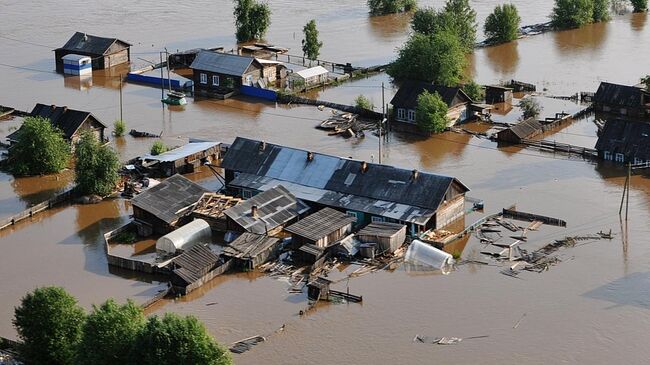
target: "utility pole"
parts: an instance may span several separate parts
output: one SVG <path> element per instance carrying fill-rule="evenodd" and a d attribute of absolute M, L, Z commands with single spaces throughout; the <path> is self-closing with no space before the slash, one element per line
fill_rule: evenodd
<path fill-rule="evenodd" d="M 119 96 L 120 106 L 120 120 L 123 121 L 123 96 L 122 92 L 123 86 L 123 76 L 121 73 L 120 78 Z"/>
<path fill-rule="evenodd" d="M 161 83 L 161 100 L 164 99 L 164 71 L 162 65 L 163 64 L 162 51 L 159 53 L 160 59 L 160 65 Z"/>
<path fill-rule="evenodd" d="M 384 95 L 384 84 L 382 81 L 382 119 L 379 125 L 379 155 L 378 160 L 380 165 L 382 162 L 382 132 L 382 126 L 386 119 L 386 115 Z"/>
<path fill-rule="evenodd" d="M 629 204 L 629 197 L 631 181 L 631 162 L 628 162 L 627 187 L 626 207 L 626 214 L 625 219 L 627 223 L 628 218 Z"/>
<path fill-rule="evenodd" d="M 168 53 L 166 46 L 165 48 L 166 60 L 166 64 L 168 80 L 168 86 L 170 93 L 171 91 L 171 86 L 170 69 L 170 61 L 169 63 L 170 56 L 169 51 Z"/>

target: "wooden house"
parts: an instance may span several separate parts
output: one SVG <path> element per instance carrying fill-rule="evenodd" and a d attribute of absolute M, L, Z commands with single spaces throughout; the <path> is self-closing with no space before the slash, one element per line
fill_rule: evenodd
<path fill-rule="evenodd" d="M 448 176 L 349 159 L 238 137 L 229 148 L 221 164 L 225 171 L 226 184 L 231 194 L 249 197 L 259 192 L 281 185 L 297 198 L 314 208 L 330 207 L 356 218 L 356 226 L 363 226 L 372 222 L 390 222 L 408 225 L 408 235 L 415 235 L 430 229 L 440 229 L 463 217 L 465 213 L 464 196 L 469 189 L 458 180 Z"/>
<path fill-rule="evenodd" d="M 203 219 L 211 226 L 212 231 L 225 232 L 234 228 L 228 226 L 228 220 L 224 211 L 244 201 L 242 199 L 226 195 L 215 193 L 204 193 L 192 210 L 192 216 L 196 219 Z"/>
<path fill-rule="evenodd" d="M 602 81 L 593 99 L 594 109 L 598 112 L 608 113 L 636 118 L 650 118 L 650 93 L 639 87 L 622 85 L 605 82 Z"/>
<path fill-rule="evenodd" d="M 318 66 L 291 73 L 288 75 L 290 87 L 292 88 L 297 87 L 303 87 L 308 88 L 324 84 L 328 81 L 329 71 L 321 66 Z"/>
<path fill-rule="evenodd" d="M 183 224 L 189 218 L 188 214 L 193 206 L 208 190 L 180 175 L 175 175 L 134 197 L 131 201 L 133 208 L 133 216 L 140 235 L 147 236 L 154 232 L 160 234 L 167 234 Z"/>
<path fill-rule="evenodd" d="M 253 57 L 243 56 L 233 54 L 216 52 L 201 50 L 197 55 L 190 67 L 193 71 L 194 92 L 200 94 L 205 94 L 225 98 L 230 96 L 239 91 L 242 85 L 249 86 L 256 86 L 261 78 L 263 66 Z"/>
<path fill-rule="evenodd" d="M 447 104 L 448 108 L 447 117 L 449 121 L 449 126 L 468 120 L 472 117 L 469 107 L 472 103 L 471 98 L 459 87 L 449 87 L 417 81 L 407 81 L 402 84 L 398 91 L 390 102 L 394 109 L 393 114 L 394 126 L 401 130 L 409 132 L 417 132 L 416 117 L 417 100 L 419 95 L 426 91 L 430 93 L 437 93 L 443 101 Z"/>
<path fill-rule="evenodd" d="M 386 222 L 370 223 L 356 234 L 357 239 L 363 243 L 376 243 L 377 247 L 378 253 L 393 253 L 406 241 L 406 225 Z"/>
<path fill-rule="evenodd" d="M 260 235 L 246 232 L 239 236 L 224 249 L 222 254 L 231 260 L 235 260 L 234 266 L 246 270 L 253 270 L 276 255 L 280 242 L 280 238 L 271 237 L 264 235 Z"/>
<path fill-rule="evenodd" d="M 170 150 L 158 155 L 147 154 L 139 158 L 140 162 L 149 172 L 153 176 L 168 177 L 177 174 L 183 174 L 192 173 L 203 164 L 217 162 L 220 158 L 220 143 L 208 141 L 190 141 L 190 143 L 180 147 Z"/>
<path fill-rule="evenodd" d="M 292 246 L 298 247 L 304 244 L 312 244 L 320 248 L 326 248 L 349 234 L 352 230 L 352 225 L 356 220 L 356 218 L 328 207 L 326 207 L 313 214 L 306 217 L 290 226 L 285 229 L 288 232 L 292 233 Z"/>
<path fill-rule="evenodd" d="M 650 164 L 650 123 L 637 121 L 613 119 L 606 122 L 596 144 L 596 149 L 600 158 L 606 161 L 613 161 L 619 163 L 646 164 Z"/>
<path fill-rule="evenodd" d="M 509 103 L 510 104 L 512 103 L 513 95 L 513 89 L 511 88 L 495 85 L 489 85 L 485 87 L 485 102 L 488 104 Z"/>
<path fill-rule="evenodd" d="M 36 104 L 29 116 L 48 119 L 52 125 L 62 131 L 64 138 L 70 142 L 73 147 L 75 146 L 84 131 L 88 131 L 95 135 L 98 141 L 104 142 L 108 142 L 105 132 L 107 126 L 90 112 L 81 111 L 53 105 Z M 6 136 L 10 144 L 16 142 L 20 129 Z"/>
<path fill-rule="evenodd" d="M 330 301 L 330 286 L 332 283 L 332 281 L 324 277 L 319 276 L 319 277 L 312 281 L 308 283 L 308 299 L 316 301 L 321 300 L 326 301 Z"/>
<path fill-rule="evenodd" d="M 497 140 L 500 142 L 504 142 L 513 144 L 517 144 L 521 143 L 525 139 L 529 139 L 543 133 L 543 127 L 540 122 L 533 118 L 528 119 L 520 122 L 515 125 L 508 128 L 502 130 L 497 133 Z"/>
<path fill-rule="evenodd" d="M 287 68 L 282 62 L 270 60 L 260 59 L 256 59 L 257 63 L 258 61 L 262 67 L 262 78 L 268 83 L 273 83 L 277 80 L 283 79 L 287 77 Z"/>
<path fill-rule="evenodd" d="M 76 32 L 68 41 L 65 45 L 60 48 L 54 50 L 55 54 L 56 71 L 60 73 L 64 73 L 64 64 L 63 57 L 67 55 L 72 54 L 87 56 L 92 59 L 92 70 L 98 70 L 105 69 L 122 64 L 130 62 L 130 48 L 131 44 L 116 38 L 108 38 L 91 35 L 84 33 Z"/>
<path fill-rule="evenodd" d="M 220 257 L 204 245 L 196 245 L 187 251 L 174 258 L 167 267 L 171 272 L 171 282 L 173 291 L 178 294 L 185 295 L 199 287 L 219 274 L 223 273 L 230 265 L 220 265 Z"/>

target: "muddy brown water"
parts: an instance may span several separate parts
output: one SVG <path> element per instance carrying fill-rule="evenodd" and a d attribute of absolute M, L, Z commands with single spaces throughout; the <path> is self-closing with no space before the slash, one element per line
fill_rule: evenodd
<path fill-rule="evenodd" d="M 364 296 L 364 304 L 322 305 L 302 318 L 297 313 L 307 305 L 305 294 L 287 294 L 288 283 L 252 273 L 222 276 L 187 298 L 159 303 L 151 312 L 157 314 L 168 311 L 199 316 L 217 339 L 225 344 L 257 334 L 268 335 L 286 323 L 285 332 L 268 336 L 269 341 L 236 358 L 236 364 L 371 363 L 587 363 L 645 363 L 650 355 L 645 338 L 650 319 L 650 250 L 647 244 L 650 213 L 650 183 L 643 175 L 633 178 L 627 244 L 623 243 L 617 212 L 624 180 L 622 171 L 572 158 L 513 147 L 497 149 L 495 143 L 467 135 L 449 133 L 426 139 L 392 134 L 384 148 L 384 162 L 456 176 L 471 188 L 470 196 L 484 198 L 487 214 L 516 203 L 519 209 L 566 219 L 568 229 L 546 227 L 531 237 L 530 246 L 571 235 L 612 229 L 617 238 L 560 251 L 563 262 L 543 274 L 523 273 L 518 280 L 499 274 L 500 267 L 466 264 L 447 276 L 408 271 L 380 272 L 349 281 L 350 293 Z M 65 3 L 8 1 L 2 4 L 0 35 L 30 43 L 1 39 L 0 69 L 0 104 L 28 110 L 37 102 L 57 104 L 90 111 L 109 124 L 119 116 L 119 69 L 95 73 L 89 82 L 55 75 L 51 50 L 64 43 L 73 31 L 116 36 L 132 42 L 135 63 L 146 64 L 137 58 L 157 60 L 160 48 L 177 49 L 234 44 L 229 0 L 166 4 L 152 1 L 99 3 L 74 0 Z M 110 297 L 146 302 L 163 286 L 154 279 L 107 267 L 101 234 L 128 221 L 131 208 L 122 200 L 109 200 L 98 205 L 64 206 L 0 233 L 0 336 L 16 337 L 11 325 L 12 311 L 24 293 L 40 285 L 63 285 L 86 307 Z M 617 16 L 609 23 L 589 26 L 579 30 L 550 33 L 474 52 L 468 72 L 483 84 L 513 78 L 535 83 L 555 95 L 594 90 L 602 79 L 632 84 L 646 72 L 650 46 L 646 14 Z M 238 135 L 339 155 L 376 161 L 378 140 L 369 133 L 363 141 L 335 138 L 313 128 L 328 112 L 309 107 L 278 105 L 244 98 L 225 101 L 191 100 L 183 110 L 161 108 L 160 90 L 127 83 L 124 88 L 124 114 L 128 127 L 162 134 L 166 144 L 179 145 L 192 136 L 229 142 Z M 389 61 L 408 33 L 408 15 L 368 18 L 364 2 L 341 1 L 324 7 L 320 2 L 274 1 L 268 40 L 299 53 L 301 25 L 315 17 L 324 43 L 322 58 L 369 66 Z M 15 179 L 5 174 L 0 175 L 0 217 L 8 216 L 65 188 L 71 182 L 71 173 L 54 176 Z M 321 99 L 348 103 L 360 93 L 368 95 L 381 107 L 381 81 L 394 93 L 387 77 L 382 74 L 314 93 Z M 595 125 L 586 118 L 559 129 L 545 138 L 592 147 L 595 142 Z M 552 2 L 516 1 L 525 24 L 543 22 L 552 7 Z M 125 137 L 112 142 L 124 160 L 147 151 L 153 141 Z M 447 347 L 412 343 L 413 336 L 490 336 Z M 463 258 L 485 260 L 474 237 L 452 249 L 463 250 Z M 496 1 L 471 2 L 483 20 Z M 212 188 L 219 187 L 208 171 L 191 177 Z M 0 134 L 7 135 L 20 121 L 0 121 Z M 487 126 L 475 125 L 467 127 L 484 132 Z M 512 327 L 526 313 L 516 330 Z M 422 3 L 439 6 L 443 1 Z M 470 215 L 467 224 L 480 216 Z"/>

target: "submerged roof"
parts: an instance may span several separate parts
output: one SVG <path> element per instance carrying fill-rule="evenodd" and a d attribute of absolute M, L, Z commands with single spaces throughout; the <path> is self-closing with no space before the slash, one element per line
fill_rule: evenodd
<path fill-rule="evenodd" d="M 461 193 L 470 190 L 459 181 L 452 177 L 408 170 L 386 165 L 365 162 L 316 153 L 312 153 L 310 161 L 307 151 L 238 137 L 228 150 L 221 165 L 225 169 L 240 172 L 237 185 L 233 180 L 230 185 L 240 186 L 248 180 L 253 184 L 268 187 L 272 179 L 286 187 L 295 195 L 302 199 L 304 195 L 317 194 L 312 198 L 304 199 L 308 201 L 341 201 L 344 205 L 346 197 L 362 200 L 362 205 L 385 204 L 390 209 L 390 205 L 397 206 L 402 213 L 408 210 L 419 210 L 436 211 L 445 198 L 446 193 L 453 183 Z"/>
<path fill-rule="evenodd" d="M 71 109 L 64 107 L 60 107 L 53 105 L 45 105 L 40 103 L 35 106 L 29 116 L 40 117 L 50 120 L 51 124 L 61 130 L 65 138 L 70 140 L 81 126 L 90 118 L 106 128 L 105 124 L 95 117 L 89 112 Z M 19 130 L 7 135 L 7 139 L 14 141 Z"/>
<path fill-rule="evenodd" d="M 264 234 L 299 217 L 300 214 L 307 212 L 309 208 L 288 191 L 285 187 L 278 185 L 258 194 L 251 198 L 242 202 L 235 206 L 224 211 L 224 214 L 233 220 L 247 231 L 259 234 Z M 257 209 L 256 216 L 252 215 L 253 206 Z"/>
<path fill-rule="evenodd" d="M 223 255 L 236 258 L 247 260 L 253 259 L 260 254 L 279 242 L 279 238 L 264 235 L 260 235 L 246 232 L 238 237 L 223 250 Z"/>
<path fill-rule="evenodd" d="M 173 223 L 184 214 L 183 210 L 188 207 L 197 202 L 208 190 L 180 175 L 177 174 L 170 177 L 156 186 L 149 189 L 134 197 L 131 201 L 132 205 L 150 213 L 169 224 Z"/>
<path fill-rule="evenodd" d="M 359 236 L 366 236 L 387 237 L 391 237 L 398 233 L 402 230 L 406 230 L 406 226 L 402 224 L 386 222 L 376 222 L 368 225 L 362 229 L 356 234 Z"/>
<path fill-rule="evenodd" d="M 321 66 L 318 66 L 310 68 L 296 72 L 294 73 L 305 79 L 325 74 L 328 74 L 329 72 L 328 70 Z"/>
<path fill-rule="evenodd" d="M 594 97 L 594 103 L 611 104 L 630 107 L 642 107 L 642 95 L 645 91 L 643 89 L 633 86 L 620 85 L 606 82 L 601 82 L 601 83 Z"/>
<path fill-rule="evenodd" d="M 68 41 L 66 44 L 59 49 L 74 51 L 79 51 L 92 54 L 103 55 L 107 54 L 112 45 L 117 42 L 121 45 L 120 51 L 131 46 L 130 43 L 114 38 L 108 38 L 91 35 L 77 31 Z"/>
<path fill-rule="evenodd" d="M 437 93 L 446 104 L 450 107 L 460 104 L 454 102 L 457 97 L 464 102 L 471 103 L 472 101 L 460 87 L 450 87 L 439 85 L 434 85 L 430 83 L 419 81 L 407 81 L 402 84 L 390 103 L 395 106 L 411 109 L 415 109 L 417 106 L 417 97 L 426 90 L 430 93 Z"/>
<path fill-rule="evenodd" d="M 214 52 L 206 50 L 201 50 L 191 64 L 190 68 L 200 70 L 235 76 L 243 76 L 244 74 L 255 60 L 253 57 L 243 56 L 228 53 Z"/>
<path fill-rule="evenodd" d="M 508 129 L 518 137 L 518 138 L 523 139 L 537 132 L 542 130 L 542 126 L 540 122 L 533 118 L 528 119 L 520 122 L 513 126 Z M 498 132 L 500 133 L 504 131 Z"/>
<path fill-rule="evenodd" d="M 158 155 L 147 154 L 141 157 L 142 160 L 156 161 L 163 162 L 172 162 L 209 149 L 218 145 L 218 142 L 190 142 L 190 143 Z"/>
<path fill-rule="evenodd" d="M 172 271 L 188 284 L 195 282 L 212 269 L 218 263 L 219 257 L 208 248 L 201 244 L 194 246 L 190 249 L 172 260 L 173 266 L 177 267 Z"/>
<path fill-rule="evenodd" d="M 596 144 L 596 149 L 600 151 L 607 151 L 613 154 L 620 153 L 624 154 L 627 160 L 636 158 L 645 161 L 650 160 L 650 123 L 644 122 L 613 119 L 606 122 L 602 132 Z"/>
<path fill-rule="evenodd" d="M 284 229 L 289 232 L 313 241 L 316 241 L 346 226 L 355 222 L 355 218 L 331 208 L 327 207 L 317 212 L 306 217 L 294 224 Z"/>

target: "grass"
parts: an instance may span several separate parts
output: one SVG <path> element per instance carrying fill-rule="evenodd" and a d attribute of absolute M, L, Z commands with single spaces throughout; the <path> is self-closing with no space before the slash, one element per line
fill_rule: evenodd
<path fill-rule="evenodd" d="M 119 243 L 126 244 L 130 244 L 136 242 L 137 238 L 137 235 L 133 232 L 127 231 L 119 233 L 117 236 L 114 237 L 114 241 Z"/>

